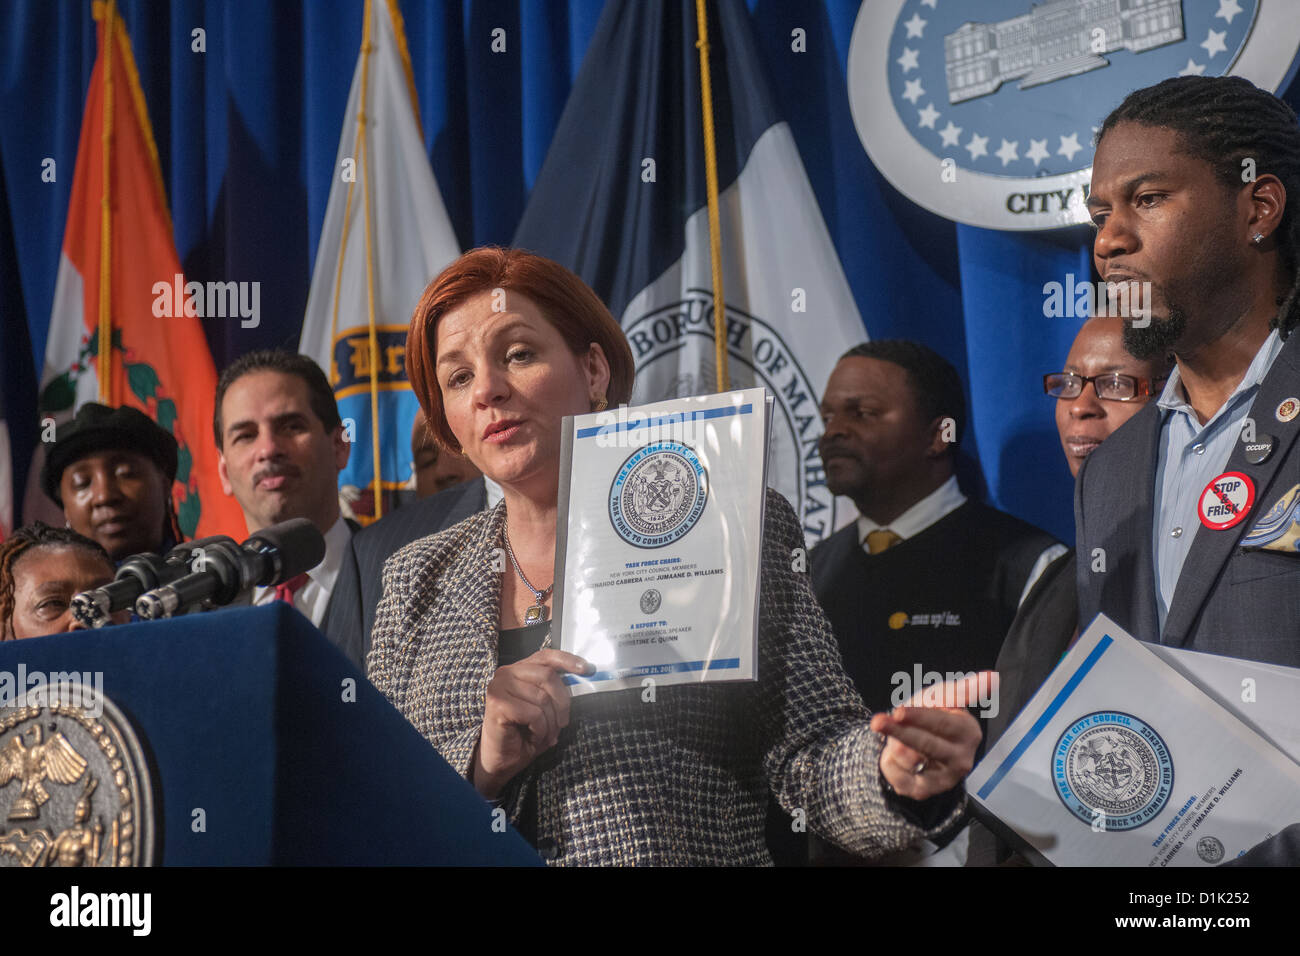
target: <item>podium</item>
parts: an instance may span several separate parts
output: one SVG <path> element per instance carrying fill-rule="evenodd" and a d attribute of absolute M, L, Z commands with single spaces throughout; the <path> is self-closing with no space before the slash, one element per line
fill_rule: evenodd
<path fill-rule="evenodd" d="M 156 832 L 155 861 L 165 865 L 543 865 L 535 852 L 511 827 L 494 822 L 490 806 L 322 634 L 291 606 L 277 605 L 223 610 L 166 620 L 0 643 L 0 672 L 75 672 L 102 673 L 102 692 L 129 718 L 151 765 Z"/>

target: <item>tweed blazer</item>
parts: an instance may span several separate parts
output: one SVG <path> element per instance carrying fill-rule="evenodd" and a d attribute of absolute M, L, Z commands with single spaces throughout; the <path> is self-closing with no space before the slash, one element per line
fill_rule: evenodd
<path fill-rule="evenodd" d="M 513 779 L 502 796 L 514 822 L 527 796 L 535 797 L 538 850 L 553 864 L 771 865 L 763 830 L 769 790 L 789 814 L 801 810 L 809 828 L 854 853 L 876 857 L 950 830 L 965 813 L 964 791 L 953 812 L 928 831 L 902 817 L 883 792 L 878 760 L 885 739 L 869 729 L 869 713 L 843 669 L 827 620 L 813 597 L 808 573 L 794 569 L 793 553 L 804 544 L 799 522 L 785 498 L 768 489 L 763 540 L 758 677 L 754 682 L 659 687 L 652 703 L 637 689 L 576 697 L 560 742 Z M 501 577 L 493 568 L 494 550 L 503 545 L 504 503 L 397 551 L 385 565 L 383 587 L 367 663 L 368 677 L 458 772 L 468 778 L 497 658 Z"/>

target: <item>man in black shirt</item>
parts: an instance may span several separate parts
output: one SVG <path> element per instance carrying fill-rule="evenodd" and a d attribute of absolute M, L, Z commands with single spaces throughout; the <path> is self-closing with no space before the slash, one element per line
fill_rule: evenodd
<path fill-rule="evenodd" d="M 820 449 L 830 490 L 853 499 L 861 517 L 816 547 L 809 556 L 815 591 L 832 624 L 846 668 L 869 708 L 887 711 L 938 680 L 992 668 L 1020 601 L 1044 568 L 1066 551 L 1050 535 L 1008 514 L 966 498 L 957 485 L 953 462 L 966 415 L 961 383 L 953 366 L 923 344 L 887 339 L 856 346 L 841 358 L 831 375 L 820 409 L 825 426 Z M 963 862 L 964 843 L 958 840 L 943 856 L 952 864 Z"/>

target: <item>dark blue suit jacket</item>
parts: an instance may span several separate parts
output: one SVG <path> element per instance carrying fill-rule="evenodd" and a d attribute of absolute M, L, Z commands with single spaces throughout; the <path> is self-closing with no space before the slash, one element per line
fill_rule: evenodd
<path fill-rule="evenodd" d="M 1140 640 L 1294 667 L 1300 666 L 1300 553 L 1241 550 L 1240 541 L 1300 480 L 1300 416 L 1279 422 L 1276 411 L 1285 399 L 1300 397 L 1300 332 L 1292 332 L 1261 385 L 1248 415 L 1255 421 L 1256 439 L 1271 434 L 1275 447 L 1265 462 L 1250 465 L 1245 458 L 1246 441 L 1238 441 L 1223 470 L 1245 473 L 1255 484 L 1255 501 L 1246 519 L 1232 528 L 1216 531 L 1199 524 L 1178 580 L 1163 632 L 1159 631 L 1152 542 L 1156 462 L 1164 412 L 1153 401 L 1086 458 L 1076 483 L 1077 575 L 1081 631 L 1102 611 Z M 1300 826 L 1292 826 L 1250 851 L 1238 865 L 1300 865 Z M 1104 553 L 1105 571 L 1093 571 L 1098 548 Z"/>
<path fill-rule="evenodd" d="M 1256 438 L 1269 434 L 1275 439 L 1272 454 L 1261 464 L 1249 464 L 1245 456 L 1246 442 L 1238 441 L 1222 471 L 1242 472 L 1253 479 L 1256 499 L 1246 519 L 1228 530 L 1213 530 L 1198 523 L 1187 531 L 1196 534 L 1178 580 L 1162 634 L 1159 630 L 1152 540 L 1156 466 L 1163 411 L 1152 401 L 1086 458 L 1076 483 L 1077 576 L 1081 631 L 1102 611 L 1140 640 L 1294 667 L 1300 666 L 1300 554 L 1240 549 L 1240 541 L 1275 504 L 1300 482 L 1300 416 L 1280 422 L 1275 414 L 1283 400 L 1300 396 L 1300 331 L 1290 335 L 1264 380 L 1249 413 L 1255 422 Z M 1102 549 L 1106 570 L 1092 570 L 1099 565 L 1097 549 Z"/>
<path fill-rule="evenodd" d="M 450 527 L 486 507 L 486 488 L 483 478 L 478 478 L 409 504 L 352 536 L 341 566 L 321 628 L 325 634 L 363 673 L 376 611 L 382 592 L 382 569 L 387 558 L 407 544 Z"/>

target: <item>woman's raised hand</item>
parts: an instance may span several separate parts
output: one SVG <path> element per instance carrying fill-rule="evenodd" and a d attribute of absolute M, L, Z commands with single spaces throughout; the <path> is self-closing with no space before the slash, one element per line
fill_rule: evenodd
<path fill-rule="evenodd" d="M 563 728 L 569 724 L 571 694 L 561 675 L 566 673 L 590 674 L 595 668 L 581 657 L 552 648 L 545 648 L 514 664 L 498 668 L 488 686 L 480 740 L 475 752 L 472 781 L 481 795 L 494 800 L 507 783 L 539 755 L 555 745 Z"/>
<path fill-rule="evenodd" d="M 964 709 L 980 700 L 980 692 L 997 694 L 997 675 L 992 672 L 980 672 L 960 681 L 943 683 L 919 692 L 905 705 L 890 712 L 872 715 L 871 729 L 888 737 L 880 758 L 880 772 L 897 794 L 916 800 L 923 800 L 950 790 L 963 780 L 973 767 L 975 755 L 982 738 L 979 722 Z"/>

